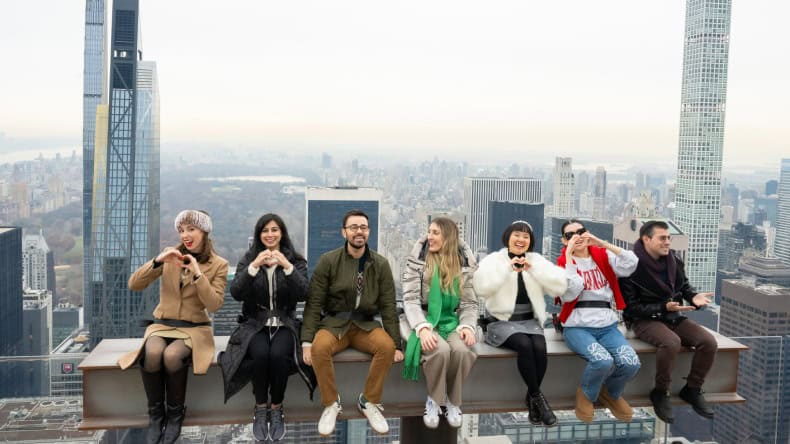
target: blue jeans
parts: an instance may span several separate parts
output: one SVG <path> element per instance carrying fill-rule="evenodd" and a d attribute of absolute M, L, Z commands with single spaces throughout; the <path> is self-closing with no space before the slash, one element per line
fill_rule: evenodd
<path fill-rule="evenodd" d="M 576 327 L 564 327 L 564 339 L 569 348 L 588 361 L 581 380 L 581 388 L 587 398 L 594 403 L 597 399 L 603 383 L 606 385 L 608 392 L 613 399 L 618 399 L 623 393 L 626 382 L 635 376 L 641 365 L 639 358 L 628 342 L 617 328 L 617 322 L 609 326 L 600 328 Z"/>

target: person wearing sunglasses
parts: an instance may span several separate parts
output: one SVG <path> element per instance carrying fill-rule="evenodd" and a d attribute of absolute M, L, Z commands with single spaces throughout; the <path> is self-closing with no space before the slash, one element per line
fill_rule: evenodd
<path fill-rule="evenodd" d="M 560 297 L 562 307 L 559 318 L 562 324 L 564 339 L 569 348 L 587 361 L 576 395 L 575 411 L 577 418 L 586 423 L 592 422 L 594 414 L 593 403 L 598 399 L 619 420 L 629 423 L 633 414 L 632 409 L 622 396 L 626 383 L 635 376 L 641 365 L 638 356 L 618 328 L 619 318 L 617 311 L 626 308 L 617 278 L 630 276 L 637 267 L 638 259 L 634 253 L 620 248 L 588 232 L 580 221 L 570 219 L 561 226 L 563 247 L 557 262 L 559 266 L 565 268 L 569 281 L 568 290 Z"/>

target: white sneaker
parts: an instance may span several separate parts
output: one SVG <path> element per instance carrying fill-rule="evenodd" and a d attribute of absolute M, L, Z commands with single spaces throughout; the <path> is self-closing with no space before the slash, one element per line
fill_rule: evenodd
<path fill-rule="evenodd" d="M 367 418 L 373 430 L 381 434 L 387 434 L 389 431 L 389 427 L 387 422 L 381 412 L 384 407 L 380 404 L 374 404 L 368 401 L 363 402 L 363 397 L 360 393 L 358 400 L 358 408 Z"/>
<path fill-rule="evenodd" d="M 448 400 L 446 402 L 446 411 L 445 415 L 448 423 L 451 427 L 457 428 L 461 427 L 463 421 L 462 412 L 459 407 L 454 405 Z"/>
<path fill-rule="evenodd" d="M 342 411 L 342 407 L 339 400 L 324 408 L 318 424 L 318 431 L 321 436 L 329 436 L 334 432 L 336 423 L 336 418 Z"/>
<path fill-rule="evenodd" d="M 439 423 L 439 414 L 440 410 L 438 405 L 429 395 L 426 402 L 423 418 L 425 426 L 431 429 L 437 428 Z"/>

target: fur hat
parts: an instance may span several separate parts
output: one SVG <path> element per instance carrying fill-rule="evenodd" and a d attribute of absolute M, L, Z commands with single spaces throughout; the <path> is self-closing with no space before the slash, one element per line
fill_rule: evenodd
<path fill-rule="evenodd" d="M 180 225 L 191 225 L 196 227 L 207 233 L 212 232 L 212 222 L 210 217 L 206 212 L 199 210 L 185 210 L 176 215 L 174 225 L 177 232 Z"/>

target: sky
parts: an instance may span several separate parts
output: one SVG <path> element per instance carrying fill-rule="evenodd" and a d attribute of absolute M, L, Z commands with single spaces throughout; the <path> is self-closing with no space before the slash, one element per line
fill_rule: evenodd
<path fill-rule="evenodd" d="M 672 163 L 676 160 L 680 101 L 685 1 L 584 0 L 546 1 L 523 0 L 486 2 L 459 0 L 381 2 L 366 0 L 266 1 L 140 0 L 143 58 L 157 62 L 161 95 L 161 149 L 217 150 L 221 148 L 374 153 L 466 159 L 484 157 L 519 162 L 565 156 L 601 163 L 647 158 Z M 5 1 L 0 4 L 0 52 L 3 56 L 0 84 L 0 151 L 81 147 L 84 1 L 42 0 L 33 2 Z M 779 163 L 780 157 L 790 157 L 790 36 L 786 32 L 790 3 L 786 0 L 735 0 L 732 8 L 729 76 L 724 155 L 725 166 Z"/>

